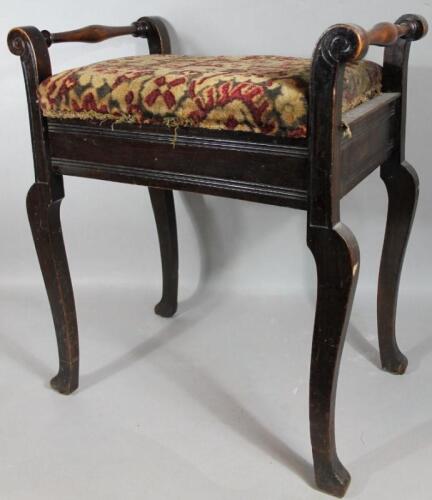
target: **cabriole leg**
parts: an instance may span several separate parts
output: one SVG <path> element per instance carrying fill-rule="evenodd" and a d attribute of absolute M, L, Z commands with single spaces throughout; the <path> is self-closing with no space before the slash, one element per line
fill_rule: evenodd
<path fill-rule="evenodd" d="M 356 240 L 350 230 L 339 222 L 331 229 L 310 227 L 308 231 L 308 245 L 314 256 L 317 268 L 318 282 L 317 299 L 312 351 L 310 378 L 310 427 L 316 482 L 319 489 L 336 496 L 343 497 L 350 483 L 350 475 L 341 463 L 337 455 L 335 439 L 335 400 L 339 366 L 359 270 L 359 252 Z"/>
<path fill-rule="evenodd" d="M 178 249 L 176 219 L 173 191 L 164 189 L 149 188 L 150 197 L 153 208 L 159 240 L 161 259 L 162 263 L 163 285 L 162 297 L 159 303 L 155 307 L 156 314 L 165 317 L 170 317 L 174 315 L 177 309 L 178 285 Z"/>
<path fill-rule="evenodd" d="M 59 356 L 59 372 L 51 381 L 52 388 L 63 394 L 69 394 L 78 388 L 79 368 L 79 351 L 77 322 L 73 292 L 63 240 L 60 218 L 60 206 L 63 195 L 61 179 L 59 179 L 55 190 L 46 183 L 36 183 L 30 188 L 27 198 L 27 210 L 36 249 L 48 296 L 54 322 L 57 339 Z"/>
<path fill-rule="evenodd" d="M 381 176 L 386 186 L 388 194 L 388 213 L 379 276 L 377 309 L 378 319 L 378 331 L 381 362 L 384 370 L 397 374 L 403 374 L 407 368 L 408 360 L 400 351 L 396 341 L 395 328 L 397 301 L 400 277 L 406 248 L 416 208 L 418 195 L 418 177 L 412 166 L 405 161 L 400 164 L 390 160 L 381 166 Z"/>

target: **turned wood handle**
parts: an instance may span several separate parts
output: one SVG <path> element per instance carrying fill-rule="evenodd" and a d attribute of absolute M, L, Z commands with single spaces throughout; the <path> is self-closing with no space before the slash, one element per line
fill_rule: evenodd
<path fill-rule="evenodd" d="M 396 47 L 397 42 L 401 39 L 408 43 L 420 39 L 426 35 L 428 31 L 428 23 L 422 16 L 411 14 L 405 14 L 398 19 L 395 23 L 383 22 L 376 24 L 373 28 L 368 31 L 357 25 L 351 24 L 337 24 L 331 27 L 323 34 L 318 43 L 316 54 L 323 57 L 330 64 L 353 61 L 357 61 L 363 58 L 366 54 L 370 45 L 377 45 L 391 48 L 385 50 L 392 50 L 392 46 Z"/>
<path fill-rule="evenodd" d="M 406 15 L 401 17 L 396 23 L 382 22 L 375 25 L 367 33 L 368 45 L 390 46 L 396 43 L 399 38 L 406 38 L 412 40 L 416 40 L 425 36 L 428 30 L 428 25 L 426 20 L 421 16 Z"/>
<path fill-rule="evenodd" d="M 146 37 L 148 27 L 147 23 L 138 21 L 128 26 L 119 27 L 115 27 L 99 25 L 91 25 L 75 30 L 57 33 L 51 33 L 47 30 L 43 30 L 42 33 L 46 41 L 48 46 L 50 46 L 54 43 L 71 42 L 77 42 L 96 43 L 115 37 L 126 35 L 130 35 L 138 37 Z"/>
<path fill-rule="evenodd" d="M 399 38 L 408 34 L 410 30 L 410 26 L 407 24 L 395 24 L 388 22 L 380 22 L 375 25 L 367 32 L 367 36 L 369 45 L 388 46 L 393 45 Z"/>

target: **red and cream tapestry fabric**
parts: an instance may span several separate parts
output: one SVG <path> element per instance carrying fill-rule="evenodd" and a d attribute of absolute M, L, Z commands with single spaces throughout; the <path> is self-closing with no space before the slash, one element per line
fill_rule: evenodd
<path fill-rule="evenodd" d="M 115 59 L 65 71 L 46 79 L 39 87 L 39 102 L 44 115 L 48 117 L 64 119 L 72 118 L 106 120 L 139 124 L 164 124 L 172 127 L 185 126 L 212 129 L 242 131 L 296 138 L 307 136 L 307 125 L 308 89 L 311 59 L 276 56 L 214 57 L 196 57 L 169 55 L 148 55 Z M 347 65 L 344 78 L 343 112 L 380 93 L 381 83 L 381 67 L 367 60 Z"/>

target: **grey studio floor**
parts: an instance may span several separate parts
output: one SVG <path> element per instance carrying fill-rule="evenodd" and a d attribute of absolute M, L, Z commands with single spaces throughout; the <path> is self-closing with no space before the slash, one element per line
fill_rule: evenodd
<path fill-rule="evenodd" d="M 177 317 L 167 320 L 151 314 L 158 291 L 144 289 L 75 287 L 81 339 L 81 383 L 79 391 L 68 398 L 52 391 L 47 384 L 56 367 L 56 349 L 48 305 L 41 285 L 28 288 L 16 287 L 1 291 L 0 298 L 0 461 L 0 499 L 169 500 L 268 500 L 329 498 L 313 489 L 307 411 L 309 355 L 313 313 L 313 298 L 298 294 L 260 297 L 200 291 L 182 299 Z M 410 366 L 406 376 L 392 376 L 379 370 L 375 326 L 375 306 L 372 294 L 357 294 L 342 364 L 337 398 L 337 433 L 339 454 L 354 478 L 346 498 L 371 499 L 430 499 L 430 467 L 432 456 L 432 413 L 430 392 L 432 345 L 430 300 L 405 291 L 401 292 L 398 319 L 400 345 L 409 356 Z"/>

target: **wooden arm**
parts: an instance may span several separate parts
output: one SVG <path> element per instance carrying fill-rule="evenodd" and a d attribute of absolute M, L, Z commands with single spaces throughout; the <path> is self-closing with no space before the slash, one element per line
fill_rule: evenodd
<path fill-rule="evenodd" d="M 393 45 L 399 38 L 408 35 L 410 31 L 410 26 L 407 24 L 396 24 L 385 22 L 381 22 L 373 26 L 372 29 L 367 32 L 368 45 L 387 46 Z"/>
<path fill-rule="evenodd" d="M 47 140 L 46 120 L 43 116 L 37 100 L 37 89 L 40 83 L 52 74 L 50 58 L 48 48 L 53 43 L 73 41 L 97 42 L 114 37 L 128 34 L 139 37 L 146 38 L 149 46 L 150 54 L 170 54 L 170 42 L 167 30 L 162 20 L 156 17 L 142 17 L 129 26 L 117 28 L 101 26 L 91 26 L 74 31 L 52 34 L 47 31 L 42 32 L 32 26 L 13 28 L 8 35 L 8 45 L 11 52 L 20 57 L 23 70 L 26 89 L 32 139 L 36 181 L 45 182 L 50 178 L 49 167 L 49 154 Z M 62 196 L 60 192 L 54 196 L 55 200 Z M 57 183 L 57 188 L 62 189 L 61 184 Z"/>
<path fill-rule="evenodd" d="M 401 17 L 394 23 L 378 23 L 369 32 L 356 25 L 340 24 L 331 27 L 322 35 L 316 46 L 313 57 L 310 80 L 308 125 L 310 169 L 309 206 L 309 224 L 322 227 L 332 227 L 339 222 L 339 218 L 341 156 L 340 152 L 342 136 L 341 124 L 344 72 L 346 63 L 360 60 L 365 56 L 370 45 L 385 46 L 382 88 L 383 92 L 396 92 L 400 93 L 397 121 L 398 135 L 394 143 L 399 145 L 393 150 L 403 160 L 403 150 L 405 127 L 406 87 L 409 49 L 411 42 L 419 39 L 426 35 L 428 28 L 426 20 L 421 16 L 408 14 Z"/>
<path fill-rule="evenodd" d="M 104 41 L 108 39 L 120 36 L 129 35 L 142 38 L 148 38 L 150 53 L 170 53 L 170 43 L 168 33 L 162 20 L 156 17 L 142 17 L 132 24 L 127 26 L 117 27 L 98 25 L 92 25 L 74 30 L 64 32 L 54 33 L 44 30 L 41 32 L 45 40 L 48 47 L 55 43 L 74 42 L 96 43 Z"/>
<path fill-rule="evenodd" d="M 130 25 L 122 27 L 116 27 L 97 25 L 92 25 L 70 31 L 55 33 L 51 33 L 45 29 L 42 32 L 48 46 L 50 46 L 55 43 L 72 42 L 76 42 L 97 43 L 112 38 L 125 35 L 141 36 L 145 36 L 146 30 L 146 24 L 142 24 L 134 23 Z"/>
<path fill-rule="evenodd" d="M 351 24 L 338 24 L 331 27 L 323 34 L 317 46 L 330 62 L 338 63 L 360 60 L 366 55 L 370 45 L 390 47 L 396 44 L 400 38 L 410 42 L 420 39 L 428 33 L 428 22 L 421 16 L 408 14 L 398 19 L 397 23 L 382 22 L 377 24 L 367 31 L 359 26 Z"/>
<path fill-rule="evenodd" d="M 53 43 L 72 42 L 78 42 L 97 43 L 115 37 L 126 35 L 130 35 L 148 39 L 149 48 L 150 54 L 168 54 L 171 50 L 169 35 L 164 23 L 159 17 L 142 17 L 135 22 L 128 26 L 118 27 L 114 27 L 98 25 L 93 25 L 70 31 L 56 33 L 52 33 L 46 30 L 40 31 L 34 27 L 21 27 L 12 29 L 8 36 L 8 43 L 11 53 L 22 56 L 25 46 L 34 47 L 37 53 L 45 52 L 41 56 L 36 58 L 38 64 L 44 64 L 44 60 L 49 60 L 47 53 L 40 47 L 42 39 L 44 47 L 50 47 Z"/>
<path fill-rule="evenodd" d="M 387 46 L 395 45 L 399 38 L 403 38 L 411 40 L 417 40 L 425 36 L 428 30 L 428 25 L 426 20 L 420 16 L 416 16 L 416 21 L 403 20 L 399 23 L 394 23 L 382 22 L 375 25 L 372 29 L 367 32 L 368 45 Z"/>

